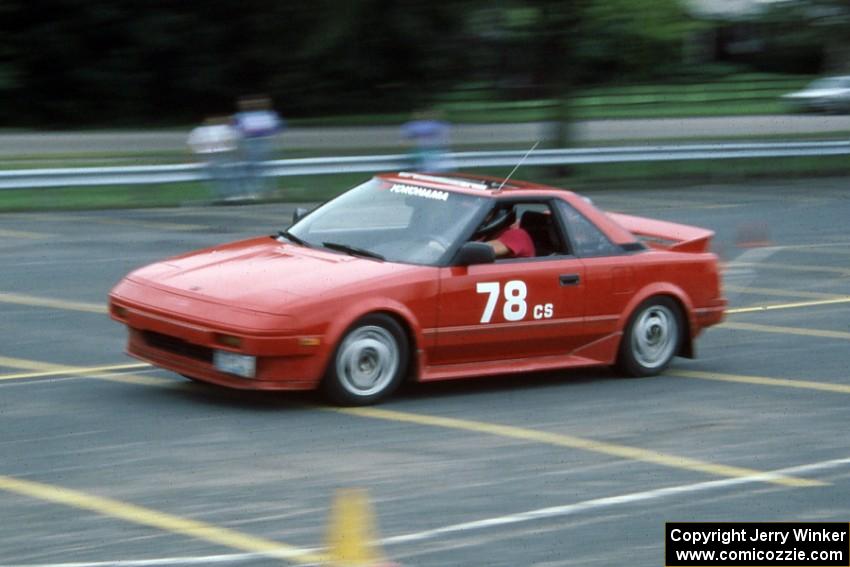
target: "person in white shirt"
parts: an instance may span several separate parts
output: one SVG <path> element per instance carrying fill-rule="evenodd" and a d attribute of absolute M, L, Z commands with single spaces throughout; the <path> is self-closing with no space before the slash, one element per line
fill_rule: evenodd
<path fill-rule="evenodd" d="M 237 170 L 238 165 L 237 152 L 239 147 L 240 133 L 231 125 L 228 117 L 213 117 L 205 120 L 203 124 L 195 128 L 190 132 L 187 142 L 190 148 L 206 165 L 208 178 L 212 181 L 217 198 L 224 200 L 237 198 L 240 191 Z"/>

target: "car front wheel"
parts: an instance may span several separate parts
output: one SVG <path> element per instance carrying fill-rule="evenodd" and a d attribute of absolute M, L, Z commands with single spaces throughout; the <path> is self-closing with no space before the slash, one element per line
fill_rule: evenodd
<path fill-rule="evenodd" d="M 632 376 L 639 377 L 656 375 L 666 369 L 678 351 L 682 340 L 684 328 L 680 309 L 674 300 L 668 297 L 652 297 L 641 304 L 631 317 L 621 342 L 618 365 L 621 370 Z"/>
<path fill-rule="evenodd" d="M 408 354 L 408 346 L 404 331 L 393 318 L 382 314 L 373 314 L 363 318 L 353 325 L 340 342 L 330 363 L 323 384 L 325 392 L 334 402 L 344 405 L 366 405 L 374 403 L 387 396 L 397 388 L 407 370 Z"/>

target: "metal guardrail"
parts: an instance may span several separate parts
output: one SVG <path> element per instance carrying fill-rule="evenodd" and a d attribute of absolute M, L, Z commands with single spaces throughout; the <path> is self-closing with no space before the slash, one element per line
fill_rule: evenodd
<path fill-rule="evenodd" d="M 527 157 L 524 165 L 562 165 L 662 161 L 795 157 L 814 156 L 818 157 L 850 155 L 850 141 L 829 141 L 823 142 L 765 143 L 726 143 L 667 146 L 633 146 L 538 150 Z M 211 172 L 202 164 L 182 164 L 176 165 L 15 170 L 0 171 L 0 189 L 117 185 L 156 184 L 207 180 Z M 263 163 L 260 170 L 262 175 L 272 177 L 400 170 L 411 168 L 414 163 L 407 154 L 305 158 L 270 161 Z M 481 167 L 508 167 L 516 164 L 525 156 L 526 151 L 478 151 L 448 153 L 444 156 L 447 164 L 456 169 L 473 169 Z M 237 165 L 232 167 L 234 173 L 239 172 Z"/>

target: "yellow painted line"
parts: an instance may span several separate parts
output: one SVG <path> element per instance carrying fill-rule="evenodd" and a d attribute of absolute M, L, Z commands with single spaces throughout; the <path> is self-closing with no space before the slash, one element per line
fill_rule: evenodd
<path fill-rule="evenodd" d="M 86 372 L 84 371 L 79 374 L 84 378 L 102 380 L 112 382 L 146 386 L 164 387 L 173 388 L 181 388 L 189 385 L 188 381 L 184 382 L 179 380 L 164 378 L 127 373 L 115 374 L 95 372 Z"/>
<path fill-rule="evenodd" d="M 801 302 L 778 304 L 769 304 L 738 308 L 729 309 L 725 312 L 728 314 L 735 314 L 759 312 L 774 310 L 830 305 L 850 303 L 850 297 L 842 297 L 838 298 Z"/>
<path fill-rule="evenodd" d="M 205 225 L 176 223 L 153 221 L 143 221 L 132 219 L 118 219 L 96 216 L 80 216 L 64 215 L 37 214 L 33 215 L 28 215 L 28 218 L 50 222 L 82 222 L 92 224 L 97 224 L 127 226 L 131 226 L 159 230 L 187 231 L 204 229 L 209 228 Z"/>
<path fill-rule="evenodd" d="M 21 231 L 5 229 L 0 229 L 0 237 L 5 238 L 13 238 L 37 240 L 50 238 L 53 236 L 48 234 L 25 231 Z"/>
<path fill-rule="evenodd" d="M 819 272 L 830 273 L 845 276 L 850 276 L 850 269 L 844 268 L 840 268 L 829 266 L 805 265 L 778 263 L 746 262 L 730 262 L 725 265 L 726 269 L 738 267 L 753 267 L 767 269 L 775 269 L 788 271 L 811 272 Z"/>
<path fill-rule="evenodd" d="M 90 510 L 103 515 L 211 542 L 235 549 L 254 552 L 303 564 L 323 562 L 325 557 L 285 544 L 252 536 L 238 532 L 121 502 L 76 491 L 0 475 L 0 489 L 46 501 L 63 504 L 77 508 Z M 108 372 L 128 368 L 134 368 L 150 366 L 144 363 L 90 367 L 76 367 L 0 356 L 0 366 L 38 370 L 29 373 L 1 376 L 0 380 L 51 375 L 77 375 L 90 378 L 152 386 L 159 386 L 180 384 L 170 380 L 130 374 L 112 375 Z"/>
<path fill-rule="evenodd" d="M 63 365 L 32 360 L 0 356 L 0 366 L 3 366 L 23 370 L 27 370 L 39 372 L 60 371 L 71 368 L 71 367 Z"/>
<path fill-rule="evenodd" d="M 723 290 L 736 293 L 764 295 L 778 297 L 792 297 L 816 299 L 840 299 L 846 297 L 842 295 L 798 290 L 790 290 L 749 286 L 724 285 Z"/>
<path fill-rule="evenodd" d="M 68 367 L 60 369 L 28 372 L 13 374 L 0 375 L 0 381 L 7 380 L 37 378 L 79 374 L 84 373 L 95 373 L 134 369 L 151 367 L 146 363 L 131 363 L 127 364 L 112 365 L 93 367 Z"/>
<path fill-rule="evenodd" d="M 674 204 L 664 204 L 662 202 L 652 207 L 654 209 L 661 208 L 665 210 L 699 210 L 722 209 L 739 208 L 745 206 L 738 204 L 702 204 L 696 203 Z M 647 208 L 647 202 L 642 205 L 636 204 L 627 204 L 620 206 L 609 207 L 609 209 L 615 209 L 618 211 L 628 211 L 639 212 Z"/>
<path fill-rule="evenodd" d="M 817 297 L 825 298 L 817 301 L 800 302 L 780 304 L 770 304 L 728 309 L 726 314 L 735 314 L 794 308 L 850 303 L 850 297 L 811 292 L 778 290 L 767 288 L 725 286 L 725 289 L 732 292 L 782 296 Z M 35 307 L 44 307 L 67 310 L 103 314 L 108 314 L 108 307 L 103 304 L 48 298 L 9 292 L 0 292 L 0 303 L 14 304 Z"/>
<path fill-rule="evenodd" d="M 850 394 L 850 385 L 811 381 L 773 378 L 757 376 L 728 374 L 697 371 L 684 371 L 670 371 L 669 375 L 681 377 L 721 381 L 762 385 L 791 388 L 815 390 L 835 393 Z"/>
<path fill-rule="evenodd" d="M 640 448 L 592 440 L 579 437 L 499 424 L 368 407 L 369 408 L 326 408 L 330 411 L 361 417 L 472 432 L 581 450 L 678 469 L 692 471 L 719 476 L 737 478 L 768 474 L 747 468 L 717 464 L 699 460 Z M 767 481 L 777 484 L 797 487 L 820 486 L 825 483 L 818 481 L 778 475 Z"/>
<path fill-rule="evenodd" d="M 201 216 L 206 217 L 221 217 L 229 219 L 235 218 L 266 221 L 279 224 L 283 220 L 291 220 L 281 213 L 276 215 L 268 213 L 264 214 L 253 208 L 244 208 L 240 207 L 238 210 L 234 208 L 221 208 L 217 210 L 212 210 L 209 208 L 200 209 L 160 210 L 157 214 L 171 216 L 176 218 Z"/>
<path fill-rule="evenodd" d="M 375 408 L 323 408 L 329 411 L 363 417 L 468 431 L 583 450 L 680 469 L 695 471 L 720 476 L 738 478 L 746 476 L 769 474 L 747 468 L 716 464 L 694 459 L 639 448 L 512 426 Z M 109 375 L 109 369 L 102 367 L 75 367 L 0 356 L 0 366 L 32 370 L 42 373 L 74 374 L 90 378 L 155 386 L 172 386 L 176 384 L 173 380 L 128 374 Z M 789 486 L 815 486 L 823 483 L 793 477 L 778 476 L 769 478 L 769 482 Z"/>
<path fill-rule="evenodd" d="M 164 386 L 173 387 L 182 383 L 172 380 L 150 376 L 144 376 L 136 374 L 115 374 L 107 367 L 87 367 L 63 365 L 23 359 L 0 356 L 0 366 L 32 371 L 36 374 L 47 375 L 76 375 L 82 377 L 116 382 L 150 386 Z M 2 380 L 11 380 L 8 374 Z M 22 378 L 24 376 L 16 376 Z"/>
<path fill-rule="evenodd" d="M 635 196 L 636 197 L 621 195 L 607 195 L 598 197 L 600 202 L 605 202 L 609 201 L 625 203 L 634 207 L 641 208 L 645 208 L 648 206 L 659 206 L 666 208 L 673 206 L 684 208 L 691 206 L 700 206 L 711 205 L 712 203 L 701 201 L 681 199 L 662 199 L 649 197 Z"/>
<path fill-rule="evenodd" d="M 796 335 L 814 337 L 850 340 L 850 332 L 824 330 L 782 326 L 753 324 L 749 323 L 726 321 L 716 327 L 737 330 Z"/>
<path fill-rule="evenodd" d="M 312 564 L 327 561 L 327 557 L 313 552 L 264 538 L 258 537 L 199 521 L 181 517 L 132 504 L 75 490 L 38 482 L 0 475 L 0 489 L 9 492 L 44 501 L 90 511 L 101 515 L 160 530 L 189 537 L 234 549 L 258 553 L 271 557 L 301 564 Z"/>
<path fill-rule="evenodd" d="M 704 209 L 720 209 L 739 208 L 745 206 L 741 204 L 708 204 L 706 205 L 701 205 L 693 207 L 683 207 L 681 208 Z"/>
<path fill-rule="evenodd" d="M 107 225 L 130 226 L 134 226 L 142 228 L 158 230 L 183 231 L 190 231 L 195 230 L 208 229 L 209 227 L 205 225 L 191 224 L 183 224 L 166 222 L 152 221 L 142 221 L 126 219 L 118 219 L 98 218 L 90 222 Z"/>
<path fill-rule="evenodd" d="M 817 248 L 812 247 L 804 249 L 806 252 L 815 253 L 825 255 L 850 255 L 850 249 L 844 248 Z M 847 245 L 843 245 L 844 247 L 849 246 Z"/>
<path fill-rule="evenodd" d="M 44 307 L 75 311 L 104 314 L 108 312 L 107 307 L 103 304 L 63 300 L 33 296 L 24 294 L 4 292 L 0 292 L 0 303 L 5 303 L 37 307 Z"/>
<path fill-rule="evenodd" d="M 814 243 L 807 244 L 787 245 L 783 245 L 780 247 L 784 250 L 809 250 L 830 253 L 836 252 L 843 253 L 850 253 L 850 241 L 846 241 L 844 242 Z M 833 251 L 819 250 L 823 248 L 831 248 L 833 247 L 841 247 L 841 250 Z"/>

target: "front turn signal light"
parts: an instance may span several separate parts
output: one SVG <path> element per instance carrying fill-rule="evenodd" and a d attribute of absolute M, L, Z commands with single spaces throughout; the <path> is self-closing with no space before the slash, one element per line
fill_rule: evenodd
<path fill-rule="evenodd" d="M 216 342 L 224 346 L 227 346 L 235 348 L 240 348 L 242 345 L 242 340 L 240 337 L 229 335 L 220 334 L 216 336 Z"/>

